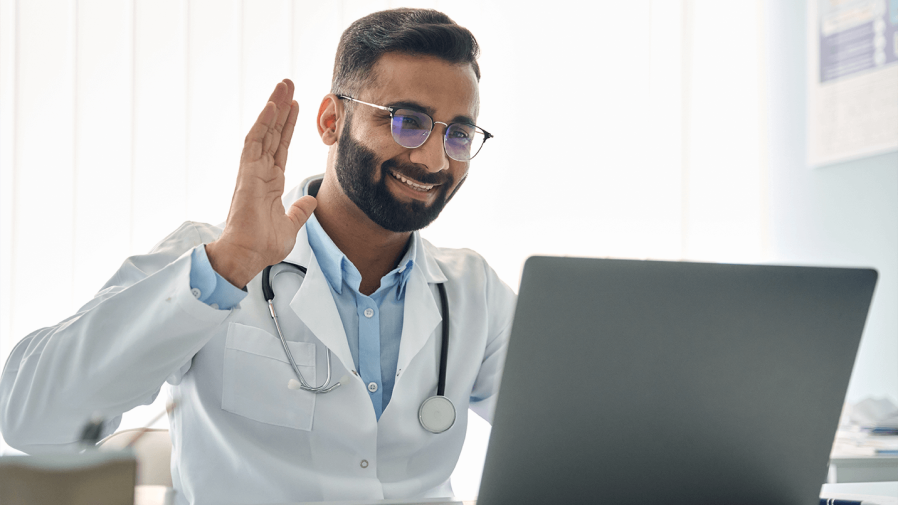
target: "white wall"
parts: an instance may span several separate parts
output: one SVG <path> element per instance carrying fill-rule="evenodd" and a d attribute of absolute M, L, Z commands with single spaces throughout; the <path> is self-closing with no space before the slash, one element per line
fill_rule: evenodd
<path fill-rule="evenodd" d="M 898 153 L 894 152 L 868 158 L 816 168 L 809 167 L 805 157 L 807 94 L 806 90 L 807 50 L 806 46 L 807 14 L 805 1 L 784 2 L 768 0 L 766 4 L 766 57 L 769 62 L 765 87 L 768 99 L 766 106 L 769 174 L 770 258 L 780 262 L 819 265 L 845 265 L 871 267 L 878 269 L 879 278 L 847 395 L 847 401 L 856 402 L 868 396 L 888 397 L 898 405 Z"/>

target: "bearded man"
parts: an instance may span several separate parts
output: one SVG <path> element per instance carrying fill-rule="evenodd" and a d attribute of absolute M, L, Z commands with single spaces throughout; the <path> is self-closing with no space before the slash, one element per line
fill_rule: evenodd
<path fill-rule="evenodd" d="M 24 337 L 11 354 L 0 381 L 0 409 L 4 439 L 25 453 L 76 443 L 82 425 L 97 412 L 106 417 L 105 434 L 115 431 L 124 411 L 153 401 L 167 381 L 176 407 L 170 414 L 173 483 L 178 503 L 207 504 L 440 497 L 453 495 L 449 481 L 463 444 L 469 407 L 489 421 L 497 392 L 516 297 L 481 257 L 471 251 L 437 248 L 421 238 L 418 231 L 432 222 L 466 180 L 471 160 L 492 135 L 476 125 L 479 108 L 478 46 L 471 32 L 433 10 L 400 9 L 375 13 L 353 23 L 342 36 L 336 57 L 331 93 L 323 98 L 317 116 L 318 133 L 329 149 L 325 172 L 284 195 L 284 171 L 298 112 L 292 81 L 279 82 L 246 138 L 230 210 L 223 228 L 189 221 L 165 239 L 149 254 L 129 258 L 101 291 L 72 318 Z"/>

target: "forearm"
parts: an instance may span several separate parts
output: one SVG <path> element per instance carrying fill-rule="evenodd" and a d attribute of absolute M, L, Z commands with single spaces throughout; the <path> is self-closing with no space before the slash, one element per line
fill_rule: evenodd
<path fill-rule="evenodd" d="M 0 425 L 7 443 L 18 448 L 38 444 L 63 444 L 73 442 L 81 426 L 95 413 L 108 417 L 113 417 L 144 403 L 156 393 L 168 376 L 178 371 L 209 339 L 214 329 L 226 319 L 230 311 L 216 310 L 196 300 L 189 287 L 190 252 L 161 270 L 124 289 L 104 292 L 103 299 L 90 302 L 89 308 L 53 327 L 40 330 L 28 336 L 17 346 L 6 365 L 0 383 Z"/>

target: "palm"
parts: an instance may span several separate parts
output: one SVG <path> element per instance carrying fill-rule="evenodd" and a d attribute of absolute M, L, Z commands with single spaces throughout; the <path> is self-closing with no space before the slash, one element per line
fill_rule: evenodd
<path fill-rule="evenodd" d="M 314 209 L 314 200 L 310 197 L 305 197 L 286 211 L 281 201 L 284 190 L 284 168 L 298 112 L 298 105 L 292 99 L 294 88 L 292 81 L 285 80 L 277 85 L 268 102 L 247 136 L 241 158 L 236 187 L 226 225 L 220 241 L 226 243 L 229 254 L 237 254 L 248 269 L 256 273 L 266 266 L 281 261 L 295 245 L 296 234 Z"/>

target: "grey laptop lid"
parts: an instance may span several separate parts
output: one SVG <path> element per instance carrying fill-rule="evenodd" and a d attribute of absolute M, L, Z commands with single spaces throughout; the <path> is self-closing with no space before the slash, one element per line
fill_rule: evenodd
<path fill-rule="evenodd" d="M 526 264 L 477 505 L 566 503 L 765 504 L 815 505 L 827 472 L 828 457 L 877 275 L 874 270 L 566 258 L 531 257 Z"/>

